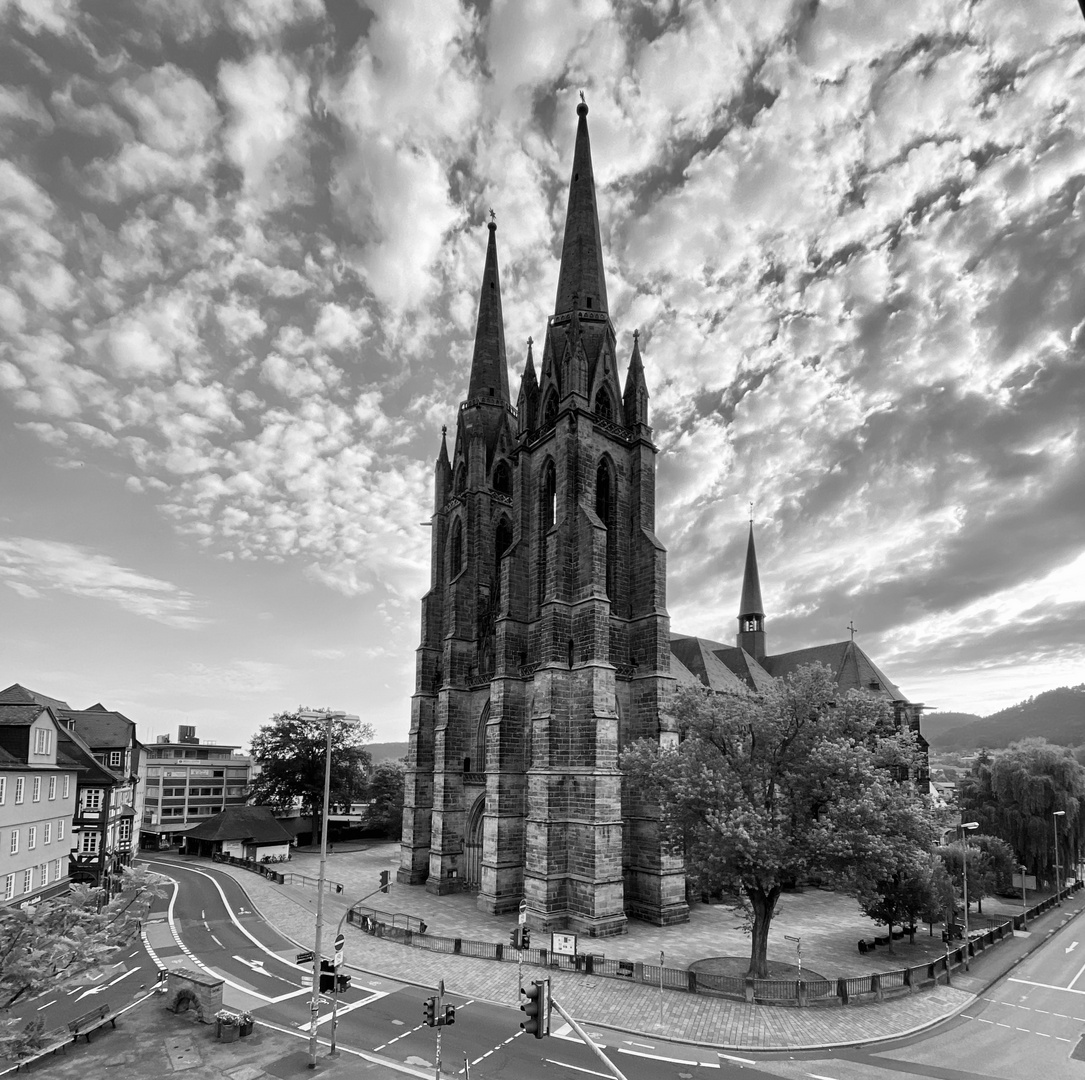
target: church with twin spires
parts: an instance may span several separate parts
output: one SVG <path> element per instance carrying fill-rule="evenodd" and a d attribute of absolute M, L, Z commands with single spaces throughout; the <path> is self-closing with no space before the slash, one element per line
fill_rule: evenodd
<path fill-rule="evenodd" d="M 630 355 L 621 364 L 608 305 L 587 122 L 588 106 L 580 102 L 555 308 L 547 323 L 537 369 L 531 338 L 515 404 L 510 395 L 494 220 L 490 222 L 467 397 L 459 406 L 451 456 L 444 433 L 435 468 L 430 590 L 424 595 L 412 706 L 398 881 L 440 893 L 476 891 L 479 909 L 496 914 L 515 911 L 524 900 L 530 927 L 599 936 L 621 934 L 629 917 L 664 925 L 688 920 L 684 864 L 662 844 L 657 811 L 626 784 L 618 762 L 622 749 L 639 738 L 677 742 L 676 723 L 666 707 L 677 686 L 688 682 L 723 692 L 756 689 L 808 662 L 826 663 L 843 689 L 865 687 L 892 701 L 899 720 L 918 730 L 919 713 L 852 640 L 773 656 L 767 654 L 761 593 L 751 523 L 736 646 L 671 633 L 666 606 L 666 550 L 655 534 L 655 454 L 648 418 L 648 394 L 636 330 Z"/>

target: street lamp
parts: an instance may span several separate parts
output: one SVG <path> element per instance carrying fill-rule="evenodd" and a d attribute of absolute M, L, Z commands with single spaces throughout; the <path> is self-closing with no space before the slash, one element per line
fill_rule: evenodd
<path fill-rule="evenodd" d="M 969 907 L 967 887 L 967 837 L 966 832 L 978 828 L 978 822 L 962 822 L 960 826 L 962 839 L 963 892 L 964 912 L 964 966 L 966 971 L 970 969 L 969 960 Z"/>
<path fill-rule="evenodd" d="M 1061 906 L 1061 888 L 1057 831 L 1057 823 L 1054 819 L 1064 816 L 1066 812 L 1062 810 L 1052 812 L 1053 822 L 1053 831 L 1055 862 L 1056 901 L 1058 906 Z"/>
<path fill-rule="evenodd" d="M 321 840 L 321 851 L 319 867 L 315 940 L 313 956 L 313 965 L 308 1069 L 317 1068 L 317 1033 L 320 998 L 320 975 L 322 960 L 323 900 L 326 873 L 327 841 L 327 822 L 329 810 L 332 734 L 332 722 L 354 725 L 359 723 L 359 717 L 345 712 L 328 710 L 318 711 L 301 710 L 297 715 L 299 720 L 324 722 L 326 726 L 326 745 Z"/>

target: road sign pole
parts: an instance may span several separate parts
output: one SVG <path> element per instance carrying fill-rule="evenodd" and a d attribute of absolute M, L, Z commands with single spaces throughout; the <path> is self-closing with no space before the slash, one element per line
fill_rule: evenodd
<path fill-rule="evenodd" d="M 339 975 L 344 956 L 345 936 L 341 931 L 336 936 L 334 944 L 335 948 L 334 959 L 332 1012 L 329 1057 L 334 1057 L 338 1056 L 336 1041 L 337 1018 L 339 995 Z"/>

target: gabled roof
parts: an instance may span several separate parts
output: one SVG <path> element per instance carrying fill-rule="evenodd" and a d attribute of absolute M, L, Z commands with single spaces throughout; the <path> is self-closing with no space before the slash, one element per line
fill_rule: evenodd
<path fill-rule="evenodd" d="M 677 637 L 672 635 L 670 645 L 672 654 L 699 683 L 717 692 L 741 693 L 747 689 L 746 685 L 716 654 L 718 650 L 728 648 L 718 643 L 695 637 Z"/>
<path fill-rule="evenodd" d="M 36 702 L 23 704 L 14 704 L 0 703 L 0 725 L 14 727 L 26 727 L 33 723 L 47 708 Z"/>
<path fill-rule="evenodd" d="M 804 665 L 815 663 L 823 664 L 829 668 L 836 683 L 843 690 L 866 690 L 883 696 L 895 701 L 908 701 L 898 687 L 892 683 L 854 641 L 843 641 L 765 657 L 762 664 L 776 678 L 785 677 Z"/>
<path fill-rule="evenodd" d="M 91 783 L 97 783 L 110 787 L 124 784 L 128 782 L 126 778 L 110 770 L 96 759 L 92 750 L 80 737 L 77 732 L 60 725 L 57 749 L 58 763 L 62 757 L 77 764 L 85 770 L 86 775 L 82 779 Z"/>
<path fill-rule="evenodd" d="M 117 711 L 103 709 L 100 705 L 87 710 L 61 709 L 60 718 L 73 721 L 75 731 L 89 746 L 96 750 L 127 747 L 132 743 L 135 727 L 135 723 Z"/>
<path fill-rule="evenodd" d="M 185 836 L 212 841 L 223 841 L 236 840 L 266 843 L 289 842 L 294 836 L 276 820 L 269 806 L 238 806 L 230 807 L 188 830 Z"/>
<path fill-rule="evenodd" d="M 7 704 L 35 704 L 51 707 L 55 709 L 67 709 L 71 707 L 65 702 L 30 690 L 16 683 L 0 691 L 0 703 Z"/>

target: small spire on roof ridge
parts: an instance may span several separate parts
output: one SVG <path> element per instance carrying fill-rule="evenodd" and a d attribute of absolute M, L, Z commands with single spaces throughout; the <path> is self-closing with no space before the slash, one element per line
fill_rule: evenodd
<path fill-rule="evenodd" d="M 488 226 L 488 227 L 492 229 L 496 229 L 496 214 L 492 206 L 489 211 L 489 216 L 490 220 Z"/>

